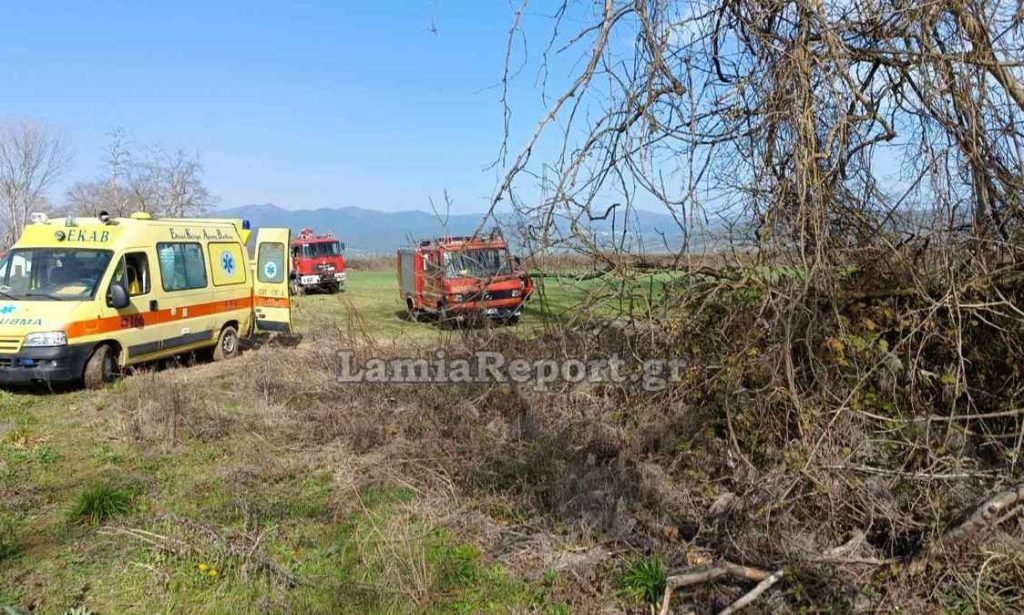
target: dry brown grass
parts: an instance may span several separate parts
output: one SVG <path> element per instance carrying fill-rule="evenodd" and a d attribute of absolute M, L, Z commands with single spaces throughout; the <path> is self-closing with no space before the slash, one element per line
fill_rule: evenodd
<path fill-rule="evenodd" d="M 538 274 L 581 275 L 596 271 L 626 270 L 642 271 L 648 270 L 691 271 L 705 268 L 713 270 L 747 264 L 753 261 L 753 257 L 744 250 L 715 252 L 671 254 L 667 253 L 636 254 L 625 252 L 599 252 L 592 255 L 569 252 L 550 252 L 534 254 L 522 260 L 524 265 L 529 271 Z"/>
<path fill-rule="evenodd" d="M 333 377 L 335 351 L 355 348 L 362 358 L 416 352 L 414 348 L 379 348 L 358 328 L 323 327 L 298 347 L 267 346 L 229 364 L 142 374 L 128 380 L 114 403 L 121 438 L 173 446 L 181 439 L 246 438 L 254 447 L 245 466 L 258 473 L 274 450 L 328 469 L 346 494 L 371 484 L 405 484 L 420 494 L 415 515 L 454 528 L 523 575 L 536 577 L 552 566 L 572 569 L 581 582 L 559 589 L 570 602 L 584 609 L 618 601 L 616 561 L 658 552 L 672 571 L 717 559 L 791 572 L 764 602 L 778 608 L 886 609 L 940 602 L 1008 609 L 1024 579 L 1018 546 L 1024 532 L 1018 517 L 1008 517 L 966 543 L 932 552 L 927 549 L 991 493 L 1010 459 L 989 454 L 992 439 L 939 422 L 931 429 L 885 405 L 910 391 L 901 374 L 867 370 L 884 352 L 847 349 L 816 369 L 834 379 L 831 394 L 841 398 L 859 378 L 876 378 L 875 393 L 840 413 L 826 398 L 796 414 L 779 356 L 780 332 L 763 329 L 765 306 L 738 296 L 741 286 L 702 302 L 689 321 L 646 327 L 595 323 L 587 330 L 549 332 L 539 339 L 521 339 L 504 330 L 464 331 L 448 339 L 450 354 L 477 348 L 499 349 L 509 357 L 677 357 L 691 362 L 685 379 L 662 392 L 646 392 L 635 385 L 579 384 L 548 392 L 493 384 L 445 385 L 336 384 Z M 693 589 L 680 603 L 724 606 L 750 588 L 740 583 L 721 581 Z M 413 568 L 396 572 L 393 589 L 414 600 L 428 583 L 407 585 L 418 573 L 415 560 L 379 551 L 391 543 L 378 541 L 367 557 L 382 564 L 392 557 Z M 862 306 L 855 313 L 885 330 L 884 306 Z M 402 521 L 368 529 L 396 537 L 395 550 L 404 545 Z M 837 329 L 824 323 L 810 346 L 827 348 Z M 846 325 L 844 342 L 870 331 Z M 930 382 L 937 400 L 947 385 Z"/>
<path fill-rule="evenodd" d="M 132 385 L 114 402 L 117 409 L 117 435 L 125 441 L 137 443 L 159 443 L 173 449 L 184 438 L 191 438 L 205 442 L 224 438 L 232 429 L 233 418 L 224 411 L 223 406 L 208 395 L 206 391 L 197 388 L 191 370 L 185 369 L 173 369 L 160 372 L 149 370 L 138 371 L 132 378 Z"/>
<path fill-rule="evenodd" d="M 393 271 L 396 266 L 396 256 L 393 254 L 388 255 L 374 255 L 358 256 L 346 258 L 346 269 L 354 271 Z"/>
<path fill-rule="evenodd" d="M 608 252 L 591 256 L 571 252 L 535 254 L 522 259 L 523 264 L 530 272 L 543 273 L 571 274 L 613 268 L 663 269 L 670 270 L 708 268 L 714 269 L 748 263 L 753 259 L 744 251 L 727 251 L 714 253 L 681 255 L 665 253 L 637 254 Z M 353 271 L 394 271 L 396 266 L 394 255 L 376 255 L 347 258 L 346 263 L 347 268 Z"/>

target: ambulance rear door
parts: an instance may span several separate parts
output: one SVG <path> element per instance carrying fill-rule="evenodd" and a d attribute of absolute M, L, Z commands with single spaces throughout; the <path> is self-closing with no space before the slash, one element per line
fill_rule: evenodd
<path fill-rule="evenodd" d="M 289 291 L 290 257 L 289 259 L 290 230 L 278 228 L 259 228 L 256 233 L 255 252 L 254 308 L 256 330 L 266 332 L 288 332 L 292 331 Z"/>

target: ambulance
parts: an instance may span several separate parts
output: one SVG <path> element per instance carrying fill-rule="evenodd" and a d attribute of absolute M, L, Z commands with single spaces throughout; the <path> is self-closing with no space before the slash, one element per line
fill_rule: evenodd
<path fill-rule="evenodd" d="M 93 389 L 111 381 L 126 366 L 196 351 L 218 361 L 238 356 L 240 339 L 261 332 L 287 332 L 292 330 L 288 290 L 290 230 L 265 227 L 256 231 L 252 260 L 247 249 L 252 232 L 247 221 L 226 219 L 159 219 L 141 211 L 128 218 L 111 218 L 102 212 L 97 218 L 69 217 L 51 219 L 34 213 L 19 240 L 0 260 L 0 386 L 80 384 Z"/>

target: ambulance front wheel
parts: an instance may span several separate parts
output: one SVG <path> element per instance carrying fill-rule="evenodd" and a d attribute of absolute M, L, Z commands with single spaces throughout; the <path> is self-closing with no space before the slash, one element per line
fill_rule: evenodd
<path fill-rule="evenodd" d="M 239 337 L 237 328 L 233 325 L 227 325 L 222 330 L 216 346 L 214 347 L 212 357 L 214 361 L 222 361 L 236 357 L 240 353 Z"/>
<path fill-rule="evenodd" d="M 116 354 L 111 346 L 106 344 L 102 344 L 96 347 L 85 366 L 83 374 L 83 385 L 89 389 L 97 389 L 114 380 L 119 371 Z"/>

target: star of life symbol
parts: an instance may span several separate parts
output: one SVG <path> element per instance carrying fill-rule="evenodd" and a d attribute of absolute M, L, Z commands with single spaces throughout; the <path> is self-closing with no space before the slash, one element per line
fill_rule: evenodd
<path fill-rule="evenodd" d="M 12 313 L 16 310 L 16 306 L 12 305 L 4 305 L 0 307 L 0 315 L 8 315 Z"/>
<path fill-rule="evenodd" d="M 229 275 L 233 274 L 235 268 L 235 264 L 234 260 L 232 256 L 229 252 L 225 251 L 221 253 L 221 264 L 223 271 Z"/>
<path fill-rule="evenodd" d="M 277 265 L 273 262 L 267 262 L 264 269 L 265 274 L 267 278 L 276 278 L 277 274 Z"/>

